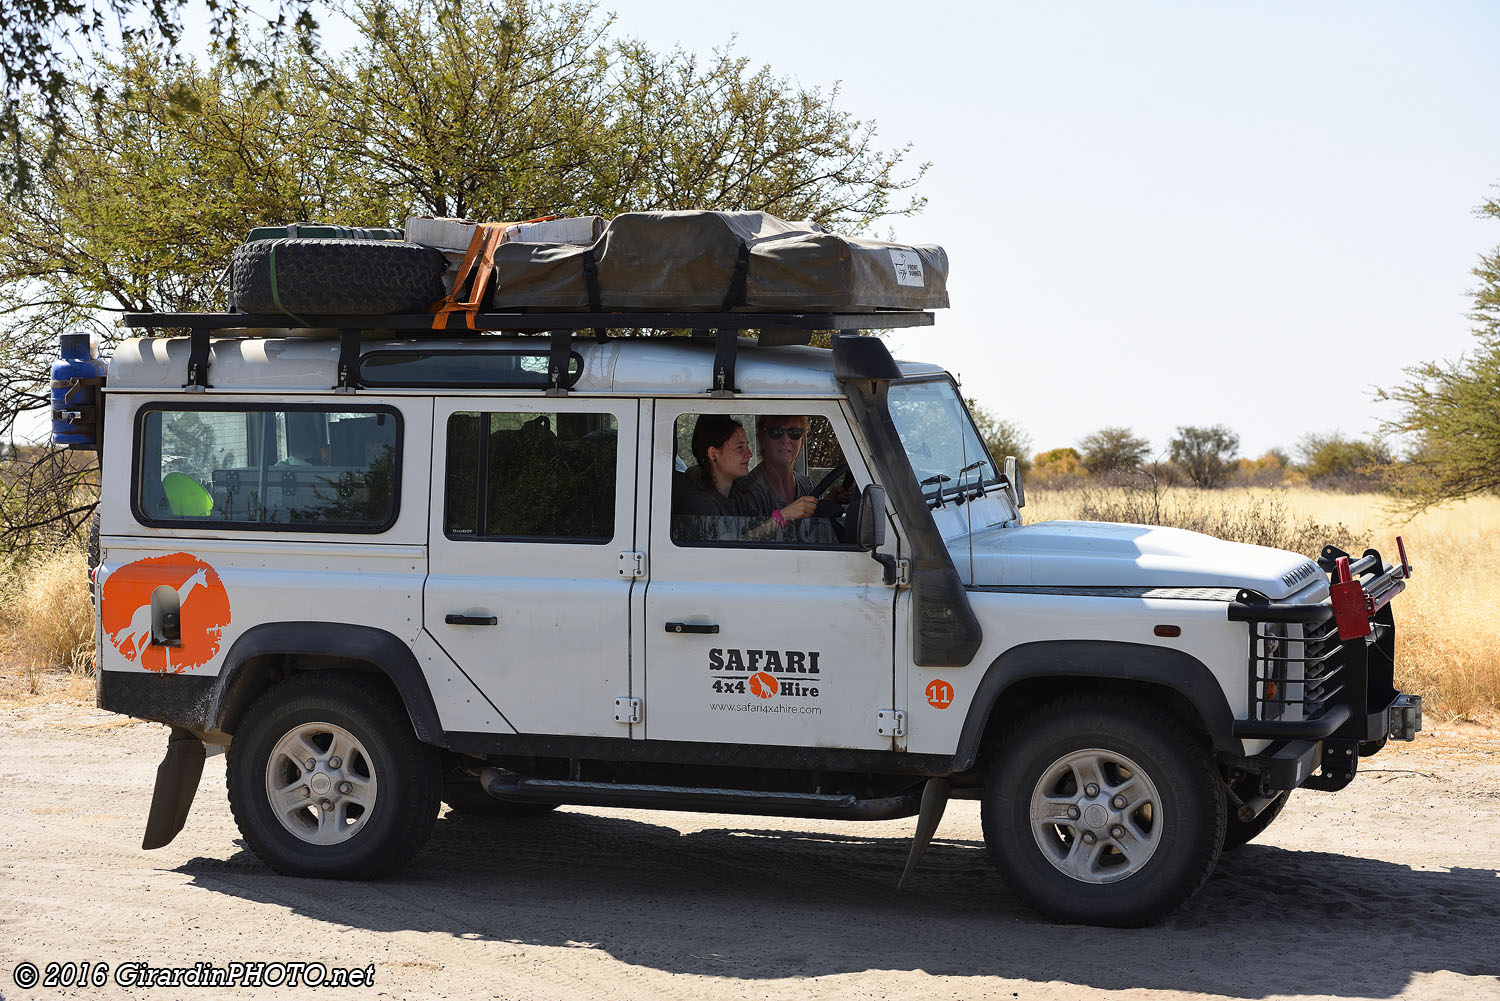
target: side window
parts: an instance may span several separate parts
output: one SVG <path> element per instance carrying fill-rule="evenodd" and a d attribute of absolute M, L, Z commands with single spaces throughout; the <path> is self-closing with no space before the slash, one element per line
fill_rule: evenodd
<path fill-rule="evenodd" d="M 152 525 L 204 524 L 227 528 L 381 532 L 394 522 L 398 509 L 400 417 L 393 409 L 345 410 L 317 407 L 258 408 L 225 406 L 144 410 L 138 421 L 135 503 L 138 520 Z"/>
<path fill-rule="evenodd" d="M 612 415 L 600 413 L 456 412 L 448 419 L 444 529 L 450 538 L 533 540 L 604 543 L 614 538 L 618 423 Z"/>
<path fill-rule="evenodd" d="M 679 416 L 674 425 L 671 538 L 680 545 L 781 546 L 799 548 L 846 547 L 850 534 L 845 518 L 853 486 L 844 455 L 830 421 L 824 416 L 690 413 Z"/>

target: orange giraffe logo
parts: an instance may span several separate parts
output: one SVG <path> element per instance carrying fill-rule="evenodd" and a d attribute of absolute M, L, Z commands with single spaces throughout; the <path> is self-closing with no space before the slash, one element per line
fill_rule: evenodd
<path fill-rule="evenodd" d="M 750 692 L 760 699 L 769 699 L 779 691 L 779 683 L 774 676 L 765 672 L 758 672 L 749 678 Z"/>
<path fill-rule="evenodd" d="M 107 576 L 100 596 L 103 631 L 113 646 L 128 660 L 137 662 L 146 670 L 177 673 L 204 665 L 218 652 L 223 631 L 230 621 L 230 607 L 227 593 L 216 571 L 208 564 L 185 552 L 131 562 Z M 152 644 L 152 596 L 164 587 L 175 593 L 180 615 L 180 646 Z"/>

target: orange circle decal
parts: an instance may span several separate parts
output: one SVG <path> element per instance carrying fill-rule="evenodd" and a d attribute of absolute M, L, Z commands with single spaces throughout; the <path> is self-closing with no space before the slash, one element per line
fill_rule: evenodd
<path fill-rule="evenodd" d="M 206 664 L 219 650 L 223 629 L 231 621 L 228 595 L 217 572 L 209 565 L 188 553 L 176 553 L 128 563 L 107 576 L 100 596 L 103 631 L 112 645 L 127 659 L 150 671 L 178 673 Z M 162 610 L 170 610 L 174 602 L 180 617 L 180 646 L 169 646 L 152 642 L 154 626 L 158 628 Z"/>
<path fill-rule="evenodd" d="M 937 709 L 945 709 L 952 705 L 954 692 L 952 686 L 947 682 L 937 679 L 929 683 L 925 691 L 928 704 Z"/>
<path fill-rule="evenodd" d="M 774 676 L 765 672 L 759 672 L 749 677 L 749 685 L 751 693 L 762 699 L 769 699 L 779 691 L 779 683 Z"/>

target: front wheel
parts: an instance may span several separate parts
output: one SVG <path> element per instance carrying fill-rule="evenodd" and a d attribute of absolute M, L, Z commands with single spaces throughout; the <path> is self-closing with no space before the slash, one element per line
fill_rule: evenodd
<path fill-rule="evenodd" d="M 441 784 L 440 753 L 416 739 L 403 704 L 386 684 L 368 676 L 339 672 L 318 672 L 299 675 L 268 690 L 249 709 L 228 751 L 227 776 L 230 806 L 248 846 L 268 865 L 286 875 L 355 879 L 384 876 L 402 866 L 422 845 L 436 822 Z"/>
<path fill-rule="evenodd" d="M 1061 699 L 1038 709 L 993 748 L 981 806 L 986 845 L 1006 882 L 1031 907 L 1058 920 L 1099 925 L 1137 926 L 1156 922 L 1201 888 L 1216 863 L 1224 837 L 1225 803 L 1221 780 L 1202 744 L 1173 716 L 1145 699 L 1091 695 Z"/>

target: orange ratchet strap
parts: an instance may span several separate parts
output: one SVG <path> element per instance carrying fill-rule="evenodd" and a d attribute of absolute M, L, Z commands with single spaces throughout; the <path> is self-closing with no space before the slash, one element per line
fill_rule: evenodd
<path fill-rule="evenodd" d="M 453 291 L 444 299 L 434 304 L 432 310 L 435 314 L 432 330 L 446 330 L 449 314 L 459 312 L 464 314 L 468 329 L 475 330 L 475 319 L 481 307 L 486 289 L 494 269 L 494 254 L 505 232 L 511 228 L 526 223 L 545 222 L 558 218 L 555 214 L 519 222 L 481 223 L 477 225 L 454 280 Z M 459 299 L 463 287 L 472 272 L 474 279 L 468 300 Z"/>

